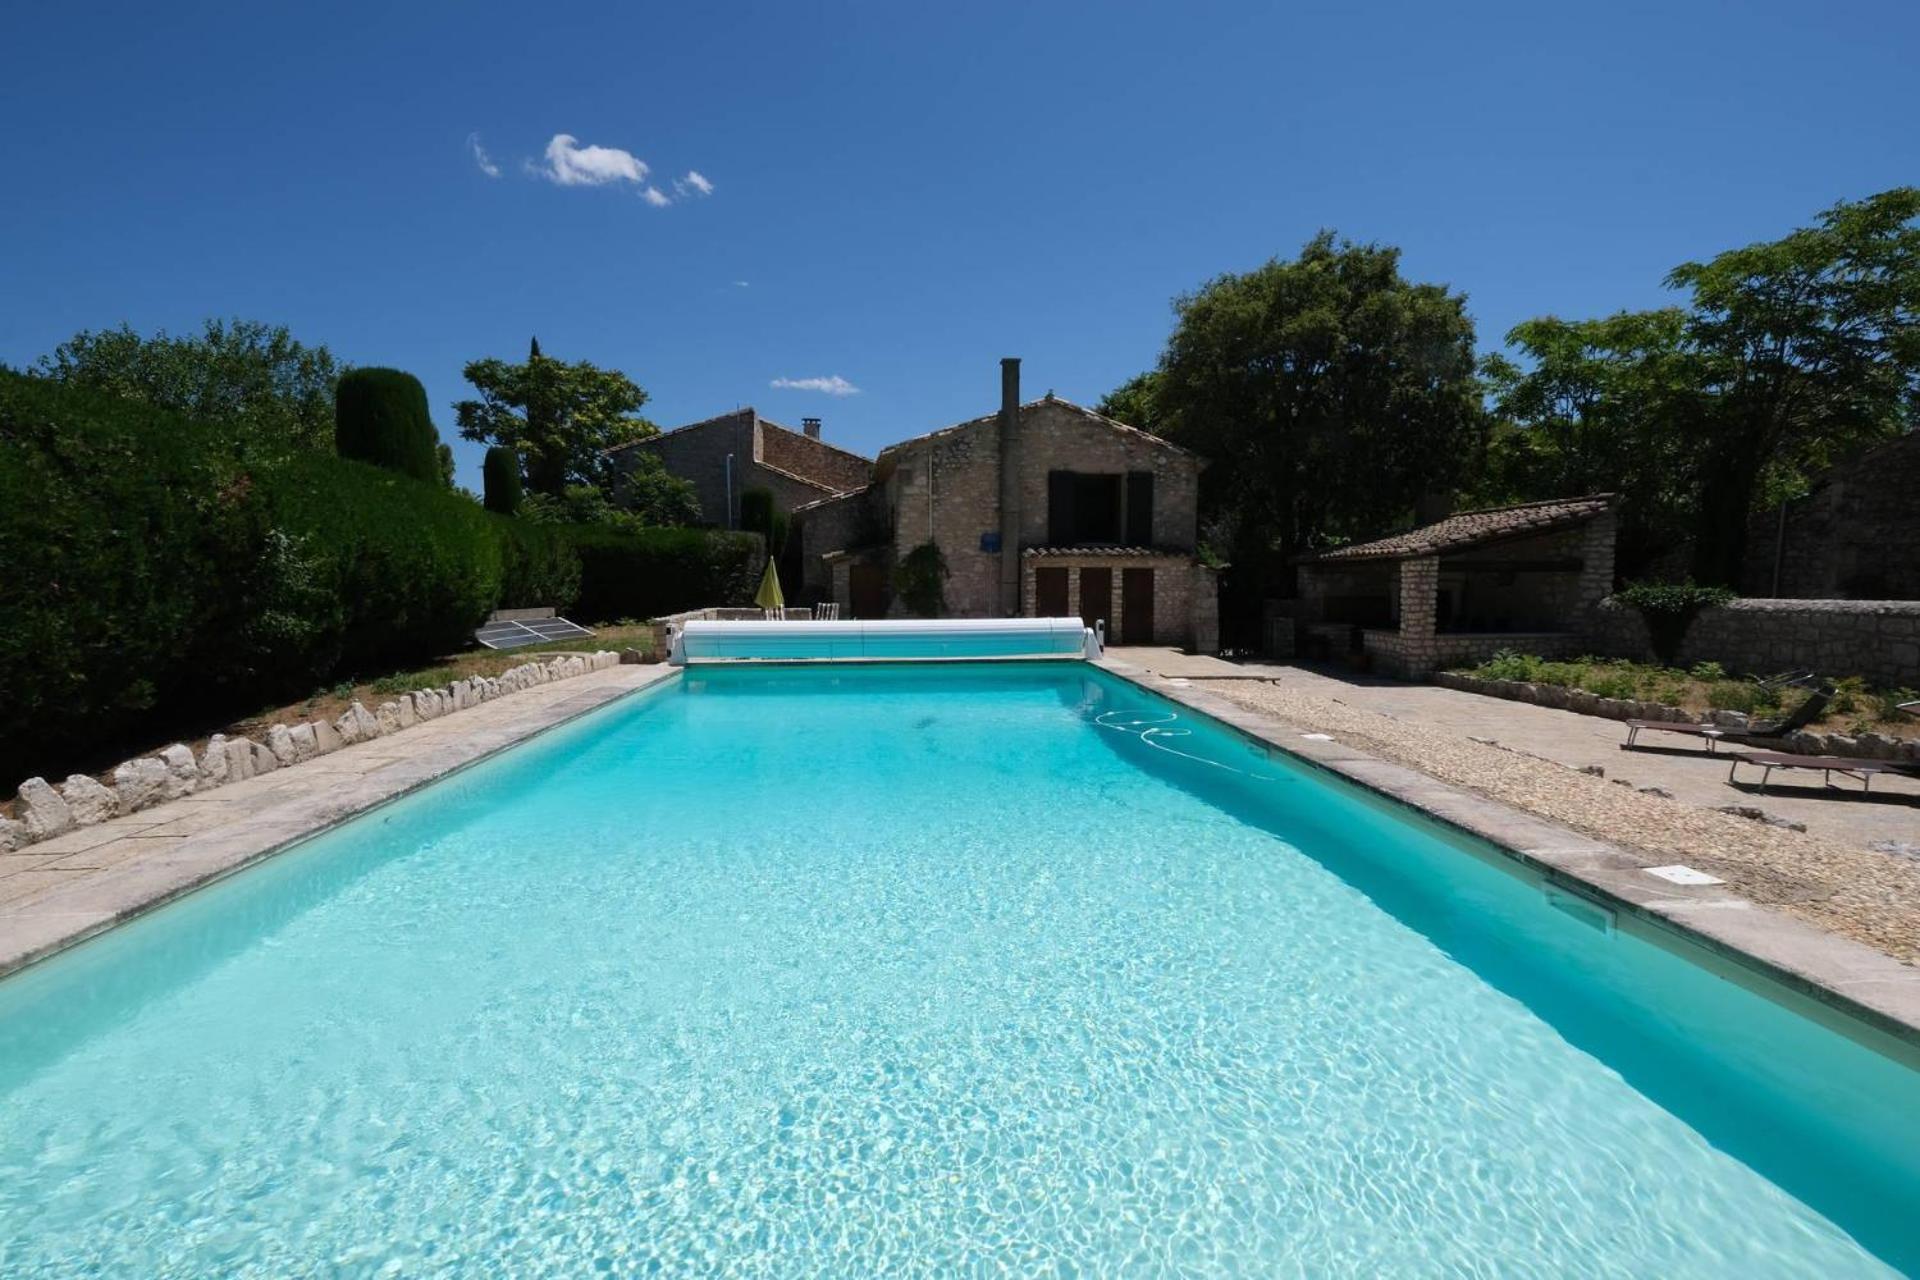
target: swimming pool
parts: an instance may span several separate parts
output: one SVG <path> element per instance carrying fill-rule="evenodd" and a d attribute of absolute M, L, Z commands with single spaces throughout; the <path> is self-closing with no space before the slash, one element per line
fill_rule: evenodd
<path fill-rule="evenodd" d="M 1873 1275 L 1920 1267 L 1920 1076 L 1900 1062 L 1562 901 L 1482 851 L 1083 664 L 697 668 L 0 983 L 0 1274 L 661 1273 L 1117 1273 Z"/>

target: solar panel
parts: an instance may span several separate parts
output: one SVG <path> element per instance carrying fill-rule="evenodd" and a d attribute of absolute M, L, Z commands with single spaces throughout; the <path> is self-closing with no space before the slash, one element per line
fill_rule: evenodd
<path fill-rule="evenodd" d="M 474 639 L 480 644 L 490 649 L 503 650 L 593 635 L 591 630 L 562 618 L 532 618 L 525 621 L 491 621 L 476 630 Z"/>

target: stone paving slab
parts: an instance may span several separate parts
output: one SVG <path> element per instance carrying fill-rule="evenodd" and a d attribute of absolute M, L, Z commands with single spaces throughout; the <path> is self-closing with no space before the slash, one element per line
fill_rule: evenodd
<path fill-rule="evenodd" d="M 661 665 L 622 665 L 527 689 L 366 743 L 351 744 L 323 757 L 78 830 L 0 857 L 0 977 L 545 731 L 635 692 L 677 678 L 677 670 Z"/>
<path fill-rule="evenodd" d="M 1148 691 L 1220 721 L 1283 754 L 1321 768 L 1470 835 L 1544 876 L 1695 946 L 1894 1038 L 1910 1052 L 1920 1049 L 1920 971 L 1863 944 L 1747 900 L 1723 886 L 1676 886 L 1645 874 L 1657 862 L 1639 850 L 1613 845 L 1335 740 L 1307 736 L 1308 731 L 1207 691 L 1204 679 L 1177 683 L 1111 652 L 1095 665 Z"/>

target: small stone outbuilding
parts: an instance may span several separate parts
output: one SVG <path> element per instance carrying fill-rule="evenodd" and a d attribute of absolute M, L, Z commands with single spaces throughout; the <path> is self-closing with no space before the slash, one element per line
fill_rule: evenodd
<path fill-rule="evenodd" d="M 938 547 L 950 573 L 944 585 L 945 615 L 952 617 L 1076 616 L 1105 626 L 1110 643 L 1165 644 L 1210 651 L 1218 648 L 1216 575 L 1196 558 L 1199 457 L 1158 437 L 1052 395 L 1021 404 L 1018 360 L 1003 360 L 1001 411 L 901 442 L 881 451 L 866 488 L 803 505 L 795 513 L 806 598 L 838 602 L 845 617 L 905 616 L 891 588 L 893 567 L 914 548 L 930 542 Z"/>
<path fill-rule="evenodd" d="M 1445 667 L 1482 661 L 1505 647 L 1553 657 L 1578 651 L 1594 629 L 1594 611 L 1613 589 L 1616 505 L 1613 494 L 1601 494 L 1457 513 L 1398 534 L 1321 553 L 1300 561 L 1300 599 L 1294 613 L 1301 643 L 1308 656 L 1363 654 L 1373 667 L 1387 674 L 1418 678 Z"/>

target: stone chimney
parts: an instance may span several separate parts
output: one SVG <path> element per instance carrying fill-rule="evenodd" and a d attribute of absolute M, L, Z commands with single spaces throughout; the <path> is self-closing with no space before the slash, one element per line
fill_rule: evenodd
<path fill-rule="evenodd" d="M 1001 405 L 998 422 L 1000 478 L 1000 603 L 1002 615 L 1010 617 L 1020 614 L 1020 505 L 1021 479 L 1019 439 L 1020 358 L 1008 357 L 1001 360 Z"/>
<path fill-rule="evenodd" d="M 807 438 L 817 440 L 821 438 L 821 419 L 817 417 L 804 417 L 802 421 L 803 432 Z"/>

